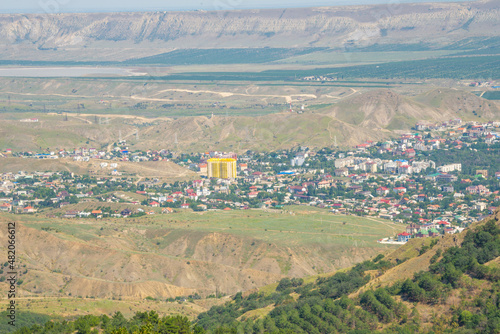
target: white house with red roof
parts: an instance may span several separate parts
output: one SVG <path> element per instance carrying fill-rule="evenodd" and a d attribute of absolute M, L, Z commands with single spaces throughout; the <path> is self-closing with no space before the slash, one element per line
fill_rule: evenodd
<path fill-rule="evenodd" d="M 0 211 L 9 212 L 12 210 L 12 205 L 9 203 L 2 203 L 0 206 Z"/>
<path fill-rule="evenodd" d="M 411 238 L 411 234 L 407 233 L 408 232 L 404 232 L 399 234 L 398 235 L 398 242 L 409 242 L 407 241 Z"/>
<path fill-rule="evenodd" d="M 258 196 L 258 192 L 257 191 L 253 191 L 248 193 L 248 198 L 256 198 Z"/>
<path fill-rule="evenodd" d="M 383 196 L 388 194 L 390 192 L 389 188 L 385 187 L 384 187 L 380 186 L 382 187 L 377 188 L 376 192 L 379 196 Z"/>
<path fill-rule="evenodd" d="M 23 213 L 35 213 L 36 211 L 36 209 L 31 206 L 27 206 L 23 208 Z"/>
<path fill-rule="evenodd" d="M 393 191 L 396 193 L 406 193 L 406 191 L 407 191 L 405 187 L 397 187 L 393 188 Z"/>

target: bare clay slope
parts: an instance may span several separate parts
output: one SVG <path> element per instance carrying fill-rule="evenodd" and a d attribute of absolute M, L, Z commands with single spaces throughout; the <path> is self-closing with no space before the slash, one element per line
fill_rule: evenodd
<path fill-rule="evenodd" d="M 357 263 L 376 254 L 378 248 L 369 246 L 359 248 L 337 245 L 286 246 L 281 243 L 270 243 L 248 237 L 232 235 L 218 232 L 182 231 L 165 228 L 151 228 L 138 225 L 126 225 L 120 224 L 103 224 L 103 230 L 92 226 L 78 225 L 87 232 L 73 234 L 54 229 L 47 231 L 18 224 L 17 230 L 18 242 L 17 249 L 19 266 L 27 269 L 21 276 L 24 282 L 21 287 L 25 294 L 88 296 L 103 298 L 144 298 L 148 296 L 163 298 L 188 295 L 196 292 L 206 296 L 217 291 L 228 294 L 253 289 L 277 281 L 285 275 L 299 277 L 315 274 L 320 270 L 331 271 Z M 61 226 L 57 229 L 73 231 L 71 226 Z M 2 229 L 0 237 L 3 241 L 7 236 Z"/>
<path fill-rule="evenodd" d="M 481 98 L 473 94 L 453 89 L 440 89 L 435 89 L 415 97 L 414 100 L 427 105 L 432 108 L 435 108 L 440 114 L 444 113 L 448 115 L 455 115 L 464 118 L 469 118 L 474 117 L 474 113 L 484 119 L 498 119 L 500 115 L 500 110 L 499 105 L 492 101 Z"/>
<path fill-rule="evenodd" d="M 464 120 L 491 120 L 500 118 L 500 110 L 496 104 L 464 91 L 448 89 L 436 89 L 415 97 L 403 96 L 391 90 L 380 89 L 354 96 L 334 106 L 330 115 L 344 122 L 366 129 L 386 129 L 391 130 L 408 129 L 421 120 L 437 122 L 459 117 Z"/>
<path fill-rule="evenodd" d="M 340 47 L 391 43 L 429 43 L 442 46 L 466 38 L 480 36 L 496 36 L 499 29 L 500 6 L 498 1 L 477 1 L 468 3 L 402 4 L 301 9 L 242 10 L 210 12 L 163 12 L 147 13 L 4 15 L 0 15 L 0 41 L 2 58 L 17 59 L 74 60 L 119 60 L 161 53 L 173 48 L 256 47 L 298 47 L 317 46 Z"/>

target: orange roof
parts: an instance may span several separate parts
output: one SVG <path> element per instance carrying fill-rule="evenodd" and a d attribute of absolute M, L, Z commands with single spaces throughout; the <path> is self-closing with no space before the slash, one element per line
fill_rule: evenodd
<path fill-rule="evenodd" d="M 228 211 L 233 210 L 231 208 L 227 207 L 222 210 L 224 211 Z"/>
<path fill-rule="evenodd" d="M 100 210 L 92 210 L 93 211 L 90 213 L 94 214 L 99 214 L 103 212 Z"/>

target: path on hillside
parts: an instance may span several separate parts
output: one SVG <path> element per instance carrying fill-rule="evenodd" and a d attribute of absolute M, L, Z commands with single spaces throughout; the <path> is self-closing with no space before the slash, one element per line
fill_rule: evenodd
<path fill-rule="evenodd" d="M 281 230 L 267 229 L 266 233 L 267 232 L 286 233 L 294 234 L 309 235 L 331 236 L 342 237 L 364 236 L 371 237 L 377 237 L 379 236 L 374 234 L 360 233 L 354 233 L 356 232 L 350 233 L 320 232 L 307 232 L 291 230 Z M 262 232 L 263 230 L 262 229 L 252 228 L 240 228 L 237 230 L 244 231 L 258 231 Z M 234 229 L 226 228 L 222 228 L 219 230 L 224 231 L 230 231 Z"/>
<path fill-rule="evenodd" d="M 345 96 L 333 96 L 326 94 L 322 96 L 325 96 L 329 98 L 337 99 L 338 100 L 346 98 L 351 96 L 357 93 L 358 91 L 355 89 L 350 87 L 348 88 L 352 90 L 352 92 L 351 93 Z"/>
<path fill-rule="evenodd" d="M 386 223 L 375 219 L 370 217 L 364 217 L 364 218 L 380 223 L 378 224 L 382 224 L 385 225 L 389 227 L 394 231 L 396 228 L 390 224 L 395 225 L 397 224 L 393 223 Z"/>
<path fill-rule="evenodd" d="M 171 102 L 174 100 L 162 98 L 155 98 L 154 96 L 167 92 L 182 92 L 195 94 L 200 93 L 220 95 L 222 97 L 241 96 L 250 97 L 260 97 L 265 99 L 268 98 L 285 98 L 286 103 L 301 102 L 301 99 L 294 99 L 294 97 L 301 97 L 313 99 L 318 99 L 318 95 L 305 93 L 301 94 L 282 95 L 264 94 L 249 94 L 247 88 L 245 93 L 239 93 L 220 91 L 200 90 L 178 89 L 174 88 L 172 89 L 167 89 L 159 91 L 149 96 L 142 96 L 132 95 L 128 96 L 116 95 L 106 95 L 105 98 L 124 99 L 129 99 L 145 101 Z M 100 98 L 98 95 L 94 96 L 70 94 L 50 93 L 47 94 L 37 93 L 3 92 L 6 94 L 33 96 L 51 96 L 75 98 L 88 98 L 93 99 Z M 322 96 L 337 100 L 343 99 L 351 96 L 359 92 L 353 88 L 349 88 L 352 92 L 345 96 L 334 96 L 326 94 Z M 137 118 L 146 119 L 148 118 L 127 115 L 127 118 Z M 106 117 L 122 117 L 126 115 L 106 115 Z M 97 115 L 89 115 L 93 117 Z"/>
<path fill-rule="evenodd" d="M 293 97 L 307 97 L 317 99 L 317 95 L 311 94 L 303 94 L 281 95 L 277 95 L 257 94 L 239 93 L 227 92 L 223 92 L 204 90 L 198 90 L 176 89 L 165 89 L 167 90 L 162 90 L 151 96 L 154 96 L 166 92 L 172 91 L 177 92 L 198 93 L 216 94 L 222 97 L 240 96 L 253 97 L 266 97 L 285 98 L 286 102 L 290 103 L 294 102 Z M 300 100 L 295 100 L 298 101 Z"/>

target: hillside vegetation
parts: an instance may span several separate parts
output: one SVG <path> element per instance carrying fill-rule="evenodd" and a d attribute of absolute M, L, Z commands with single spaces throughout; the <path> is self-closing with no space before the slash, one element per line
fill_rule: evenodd
<path fill-rule="evenodd" d="M 117 313 L 111 318 L 86 316 L 74 322 L 54 324 L 49 322 L 43 327 L 34 326 L 22 329 L 18 333 L 55 333 L 54 329 L 68 331 L 77 330 L 82 327 L 100 329 L 108 333 L 314 333 L 498 333 L 500 329 L 500 270 L 496 264 L 500 253 L 500 211 L 494 216 L 474 225 L 461 235 L 447 235 L 434 240 L 428 245 L 409 243 L 386 258 L 382 255 L 361 263 L 346 271 L 339 272 L 329 277 L 321 277 L 310 283 L 300 279 L 283 278 L 274 289 L 244 295 L 237 293 L 224 306 L 214 306 L 208 312 L 200 314 L 195 324 L 190 324 L 186 318 L 175 316 L 159 317 L 156 312 L 138 312 L 129 322 Z M 406 263 L 424 258 L 420 266 L 413 262 L 414 272 L 410 277 L 406 275 L 393 275 L 391 280 L 379 281 L 390 271 L 404 273 Z M 379 282 L 367 288 L 368 283 Z M 408 252 L 415 247 L 416 252 Z"/>

